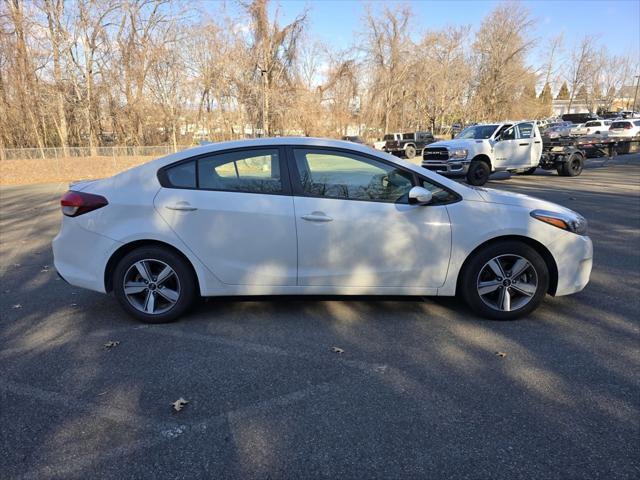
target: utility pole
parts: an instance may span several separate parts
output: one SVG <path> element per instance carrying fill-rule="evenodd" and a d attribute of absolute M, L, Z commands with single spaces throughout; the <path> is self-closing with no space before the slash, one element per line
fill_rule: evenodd
<path fill-rule="evenodd" d="M 267 70 L 260 68 L 260 71 L 262 79 L 263 98 L 262 107 L 262 136 L 264 137 L 268 136 L 269 124 L 268 120 L 269 110 L 269 104 L 267 82 Z"/>

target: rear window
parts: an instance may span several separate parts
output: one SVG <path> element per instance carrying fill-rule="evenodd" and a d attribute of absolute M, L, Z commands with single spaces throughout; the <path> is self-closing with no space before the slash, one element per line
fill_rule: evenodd
<path fill-rule="evenodd" d="M 195 161 L 192 160 L 188 162 L 179 164 L 175 166 L 171 167 L 166 170 L 166 177 L 171 187 L 180 188 L 185 188 L 196 189 L 196 174 Z"/>
<path fill-rule="evenodd" d="M 612 123 L 610 128 L 615 129 L 620 128 L 624 128 L 628 126 L 630 126 L 630 122 L 618 121 L 619 122 L 614 122 Z"/>
<path fill-rule="evenodd" d="M 635 121 L 634 124 L 636 126 L 640 126 L 640 121 Z"/>

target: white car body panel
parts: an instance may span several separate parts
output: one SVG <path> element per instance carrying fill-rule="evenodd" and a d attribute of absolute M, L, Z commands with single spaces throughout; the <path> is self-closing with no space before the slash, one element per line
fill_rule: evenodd
<path fill-rule="evenodd" d="M 415 205 L 355 201 L 323 198 L 295 197 L 296 218 L 298 237 L 298 282 L 300 286 L 319 285 L 354 287 L 412 287 L 416 285 L 435 288 L 441 286 L 445 280 L 451 248 L 451 230 L 446 206 L 435 206 L 431 208 Z M 310 212 L 325 215 L 332 220 L 324 222 L 305 221 L 303 217 Z"/>
<path fill-rule="evenodd" d="M 296 238 L 293 197 L 280 195 L 164 188 L 160 188 L 155 200 L 156 209 L 177 235 L 194 253 L 223 283 L 231 285 L 250 285 L 295 286 L 297 273 Z M 171 210 L 172 205 L 182 203 L 198 209 L 194 211 Z"/>
<path fill-rule="evenodd" d="M 535 208 L 563 212 L 563 207 L 530 197 L 482 189 L 472 189 L 396 157 L 348 142 L 308 138 L 275 138 L 213 144 L 182 151 L 126 171 L 108 179 L 75 184 L 74 189 L 105 196 L 109 206 L 72 218 L 64 217 L 61 230 L 53 242 L 55 268 L 71 284 L 105 293 L 105 273 L 109 259 L 120 248 L 134 241 L 151 240 L 166 243 L 181 252 L 194 268 L 202 295 L 327 294 L 454 295 L 460 270 L 469 254 L 483 242 L 506 235 L 525 236 L 547 248 L 556 263 L 559 275 L 556 296 L 580 291 L 588 281 L 593 257 L 590 238 L 566 232 L 532 218 L 528 213 Z M 431 179 L 457 193 L 462 200 L 445 206 L 428 205 L 422 206 L 290 196 L 166 189 L 158 182 L 157 172 L 162 167 L 196 155 L 234 148 L 283 144 L 340 148 L 376 156 Z M 194 212 L 166 213 L 166 204 L 175 200 L 191 202 L 200 210 Z M 301 215 L 320 210 L 332 217 L 333 221 L 319 224 L 303 222 Z M 216 236 L 216 225 L 231 229 L 222 239 Z"/>

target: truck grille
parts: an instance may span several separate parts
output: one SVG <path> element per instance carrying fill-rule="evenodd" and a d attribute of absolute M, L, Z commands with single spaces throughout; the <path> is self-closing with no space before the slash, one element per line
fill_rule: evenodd
<path fill-rule="evenodd" d="M 449 158 L 448 149 L 444 147 L 429 147 L 424 149 L 423 157 L 424 161 L 440 161 L 438 162 L 447 161 Z"/>

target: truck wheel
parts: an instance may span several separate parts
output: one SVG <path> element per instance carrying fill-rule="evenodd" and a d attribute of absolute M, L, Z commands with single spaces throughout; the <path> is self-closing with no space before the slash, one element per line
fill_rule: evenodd
<path fill-rule="evenodd" d="M 412 159 L 414 158 L 416 154 L 416 148 L 410 145 L 405 148 L 405 154 L 407 159 Z"/>
<path fill-rule="evenodd" d="M 481 186 L 485 184 L 488 180 L 490 175 L 490 169 L 489 165 L 485 162 L 480 160 L 475 160 L 470 163 L 469 169 L 466 176 L 467 183 L 474 186 Z"/>
<path fill-rule="evenodd" d="M 561 167 L 562 172 L 561 175 L 564 176 L 579 176 L 583 169 L 584 165 L 584 161 L 582 155 L 574 153 L 569 158 Z"/>

